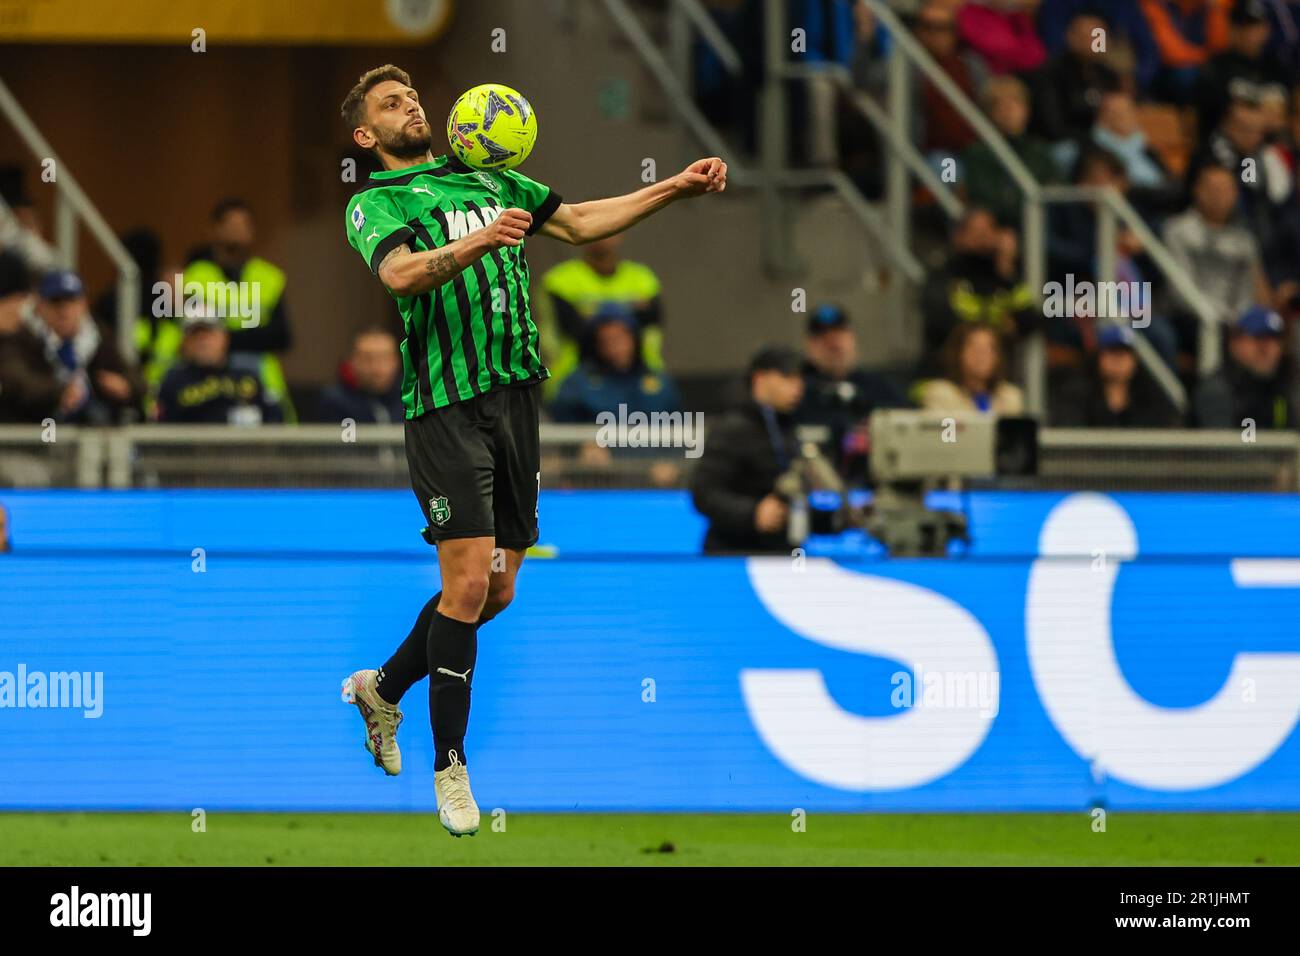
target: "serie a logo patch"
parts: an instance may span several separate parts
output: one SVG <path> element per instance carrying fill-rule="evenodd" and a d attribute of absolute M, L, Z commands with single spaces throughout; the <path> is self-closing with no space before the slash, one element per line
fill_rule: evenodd
<path fill-rule="evenodd" d="M 451 510 L 448 500 L 445 496 L 430 498 L 429 505 L 429 518 L 435 525 L 442 526 L 451 518 Z"/>
<path fill-rule="evenodd" d="M 351 221 L 355 230 L 360 231 L 366 222 L 366 219 L 361 209 L 359 203 L 353 210 L 351 216 Z"/>

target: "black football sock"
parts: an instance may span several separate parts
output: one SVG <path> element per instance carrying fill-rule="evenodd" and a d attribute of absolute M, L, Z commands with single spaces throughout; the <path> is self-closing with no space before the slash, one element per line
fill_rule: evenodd
<path fill-rule="evenodd" d="M 467 765 L 464 749 L 464 741 L 469 717 L 472 674 L 477 652 L 477 623 L 462 622 L 434 612 L 428 634 L 427 647 L 427 662 L 429 677 L 429 711 L 435 746 L 435 772 L 451 766 L 450 751 L 456 751 L 460 762 Z"/>
<path fill-rule="evenodd" d="M 413 684 L 424 678 L 428 673 L 427 639 L 432 619 L 442 594 L 438 591 L 422 609 L 412 629 L 403 642 L 386 663 L 379 669 L 376 690 L 381 698 L 391 704 L 396 705 Z"/>

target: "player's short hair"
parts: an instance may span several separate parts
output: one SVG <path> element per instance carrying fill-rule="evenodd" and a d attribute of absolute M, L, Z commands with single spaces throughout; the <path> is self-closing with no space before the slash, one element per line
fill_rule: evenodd
<path fill-rule="evenodd" d="M 341 106 L 341 115 L 349 131 L 354 130 L 365 122 L 364 100 L 369 91 L 382 82 L 394 80 L 410 86 L 410 74 L 393 64 L 386 64 L 372 69 L 361 75 L 357 83 L 348 93 Z"/>

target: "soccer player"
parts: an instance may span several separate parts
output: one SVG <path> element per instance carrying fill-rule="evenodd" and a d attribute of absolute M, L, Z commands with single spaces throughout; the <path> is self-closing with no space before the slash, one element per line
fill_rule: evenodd
<path fill-rule="evenodd" d="M 359 189 L 347 206 L 347 238 L 397 302 L 407 335 L 402 344 L 406 452 L 413 489 L 428 523 L 423 537 L 436 547 L 443 590 L 426 604 L 408 636 L 379 670 L 360 670 L 344 680 L 344 698 L 358 707 L 366 725 L 366 747 L 388 775 L 402 769 L 396 734 L 402 715 L 397 706 L 406 690 L 428 675 L 429 709 L 435 745 L 435 790 L 440 822 L 454 837 L 477 832 L 480 814 L 471 793 L 464 748 L 479 627 L 509 606 L 525 551 L 538 540 L 540 383 L 547 378 L 529 305 L 529 271 L 522 247 L 526 236 L 541 234 L 577 245 L 617 234 L 678 199 L 723 191 L 728 167 L 717 157 L 696 161 L 679 174 L 624 196 L 573 204 L 517 171 L 476 172 L 450 155 L 433 155 L 433 132 L 407 72 L 387 64 L 364 74 L 342 103 L 342 116 L 356 144 L 372 152 L 384 167 Z"/>

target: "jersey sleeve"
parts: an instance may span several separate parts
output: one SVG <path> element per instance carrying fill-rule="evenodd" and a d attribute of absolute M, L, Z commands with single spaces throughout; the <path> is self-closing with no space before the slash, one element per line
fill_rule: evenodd
<path fill-rule="evenodd" d="M 537 182 L 514 170 L 509 170 L 502 173 L 502 177 L 507 184 L 511 201 L 517 207 L 529 212 L 534 217 L 527 234 L 532 235 L 546 222 L 562 202 L 562 197 L 548 186 Z"/>
<path fill-rule="evenodd" d="M 389 199 L 374 191 L 366 191 L 355 196 L 347 207 L 347 234 L 349 242 L 366 261 L 371 271 L 377 273 L 378 265 L 391 250 L 407 241 L 415 232 L 401 220 L 400 212 Z"/>

